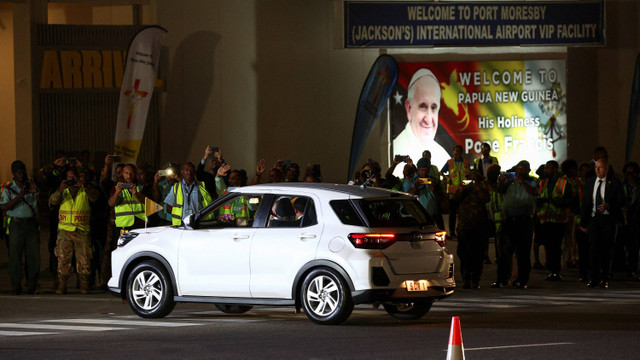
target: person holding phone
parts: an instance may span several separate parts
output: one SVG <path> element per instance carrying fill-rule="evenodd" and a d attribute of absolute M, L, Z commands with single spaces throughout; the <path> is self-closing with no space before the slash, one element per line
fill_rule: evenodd
<path fill-rule="evenodd" d="M 481 174 L 478 170 L 472 170 L 470 175 L 473 179 L 472 183 L 462 185 L 459 191 L 455 193 L 456 200 L 460 205 L 456 231 L 458 236 L 458 245 L 456 253 L 460 259 L 460 264 L 463 277 L 463 288 L 468 289 L 475 289 L 479 288 L 479 283 L 483 270 L 483 261 L 485 257 L 485 249 L 487 248 L 489 239 L 489 225 L 494 226 L 490 221 L 486 204 L 491 200 Z"/>
<path fill-rule="evenodd" d="M 144 209 L 145 197 L 141 192 L 141 186 L 136 185 L 137 177 L 137 168 L 132 164 L 128 164 L 123 167 L 122 175 L 124 180 L 117 183 L 108 202 L 110 206 L 114 208 L 115 218 L 115 226 L 123 230 L 128 230 L 145 227 L 145 216 Z"/>
<path fill-rule="evenodd" d="M 444 222 L 443 222 L 439 204 L 436 194 L 434 190 L 437 185 L 429 176 L 430 167 L 431 164 L 429 158 L 421 158 L 417 163 L 416 167 L 417 169 L 417 176 L 413 187 L 408 192 L 413 195 L 417 195 L 420 202 L 427 212 L 435 222 L 440 229 L 444 229 Z"/>
<path fill-rule="evenodd" d="M 38 187 L 27 177 L 26 166 L 22 161 L 16 160 L 11 165 L 13 180 L 4 185 L 0 204 L 9 218 L 8 229 L 9 241 L 8 266 L 11 285 L 11 295 L 19 295 L 22 291 L 22 281 L 25 276 L 28 294 L 37 294 L 37 288 L 40 269 L 40 236 L 38 228 L 37 203 Z"/>
<path fill-rule="evenodd" d="M 506 176 L 502 173 L 498 178 L 498 191 L 503 194 L 502 213 L 502 233 L 500 257 L 497 262 L 498 268 L 497 281 L 490 286 L 494 288 L 501 288 L 507 286 L 511 275 L 513 255 L 515 251 L 518 264 L 518 276 L 512 285 L 523 289 L 527 289 L 531 268 L 531 259 L 533 231 L 533 218 L 535 202 L 538 195 L 537 184 L 535 180 L 529 176 L 531 169 L 528 161 L 522 160 L 516 166 L 516 179 L 508 181 Z"/>
<path fill-rule="evenodd" d="M 90 288 L 91 260 L 93 256 L 93 251 L 90 237 L 91 225 L 91 203 L 95 203 L 99 196 L 98 191 L 90 186 L 85 186 L 86 176 L 79 177 L 76 169 L 69 169 L 66 174 L 66 180 L 62 182 L 58 190 L 51 195 L 49 203 L 60 206 L 58 224 L 58 235 L 55 253 L 58 259 L 58 287 L 55 294 L 65 294 L 67 290 L 67 281 L 71 273 L 72 259 L 75 255 L 76 265 L 76 272 L 80 279 L 80 290 L 82 294 L 87 294 Z"/>

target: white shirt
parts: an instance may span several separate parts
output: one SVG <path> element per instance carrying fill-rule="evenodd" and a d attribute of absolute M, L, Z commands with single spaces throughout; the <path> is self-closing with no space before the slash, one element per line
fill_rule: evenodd
<path fill-rule="evenodd" d="M 431 153 L 431 164 L 440 169 L 451 157 L 443 147 L 435 141 L 431 141 L 427 143 L 420 142 L 415 136 L 408 122 L 407 123 L 404 129 L 393 141 L 393 155 L 409 155 L 415 165 L 422 156 L 423 150 L 429 150 Z M 403 166 L 397 166 L 393 174 L 398 177 L 403 178 Z"/>
<path fill-rule="evenodd" d="M 596 178 L 592 195 L 592 201 L 593 205 L 592 210 L 592 214 L 590 215 L 594 216 L 597 212 L 596 203 L 596 196 L 598 188 L 600 181 L 602 181 L 602 185 L 600 187 L 600 194 L 602 201 L 602 203 L 605 203 L 605 191 L 607 180 L 606 182 L 606 177 L 601 179 L 600 178 Z M 606 210 L 602 213 L 607 215 L 609 214 L 608 210 Z"/>

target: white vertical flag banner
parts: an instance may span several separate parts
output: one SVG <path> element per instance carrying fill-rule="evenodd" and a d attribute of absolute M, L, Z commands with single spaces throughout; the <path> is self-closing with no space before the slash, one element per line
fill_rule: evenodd
<path fill-rule="evenodd" d="M 124 74 L 120 94 L 116 131 L 114 153 L 122 157 L 122 162 L 135 162 L 138 156 L 145 128 L 148 111 L 156 80 L 161 41 L 168 31 L 158 26 L 150 26 L 142 29 L 134 36 L 128 49 Z"/>

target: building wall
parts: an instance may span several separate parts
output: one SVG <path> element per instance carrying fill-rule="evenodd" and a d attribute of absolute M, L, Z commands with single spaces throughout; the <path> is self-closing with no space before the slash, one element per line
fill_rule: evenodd
<path fill-rule="evenodd" d="M 345 182 L 357 100 L 364 80 L 374 59 L 385 49 L 340 49 L 336 44 L 342 19 L 339 9 L 333 7 L 341 1 L 323 0 L 224 1 L 220 0 L 154 0 L 143 10 L 143 23 L 154 23 L 167 28 L 166 47 L 166 92 L 156 94 L 163 97 L 164 111 L 160 124 L 162 147 L 159 151 L 161 161 L 199 161 L 206 145 L 221 146 L 225 159 L 235 168 L 245 168 L 251 177 L 257 160 L 265 157 L 269 166 L 279 159 L 288 159 L 299 163 L 303 169 L 307 163 L 321 163 L 325 181 Z M 393 50 L 394 56 L 426 61 L 495 59 L 508 58 L 539 58 L 561 56 L 567 58 L 569 156 L 582 161 L 590 159 L 593 148 L 602 144 L 609 149 L 615 169 L 621 169 L 624 156 L 631 84 L 636 57 L 640 48 L 639 33 L 640 5 L 634 0 L 607 0 L 607 45 L 601 47 L 543 48 L 462 48 Z M 76 4 L 49 3 L 49 22 L 107 24 L 121 24 L 134 20 L 119 0 L 119 5 L 84 7 Z M 16 129 L 16 116 L 9 111 L 1 116 L 3 157 L 0 161 L 0 176 L 6 180 L 8 164 L 16 157 L 31 153 L 20 149 L 15 139 L 29 136 Z M 386 162 L 386 128 L 376 127 L 359 162 L 371 158 Z M 0 2 L 0 19 L 5 26 L 0 32 L 0 49 L 11 49 L 11 4 Z M 14 66 L 4 57 L 0 62 L 0 78 L 15 79 L 17 89 L 26 80 L 10 73 Z M 5 88 L 0 99 L 5 108 L 12 109 L 11 90 Z M 25 103 L 18 99 L 16 110 L 21 112 Z M 633 159 L 639 160 L 637 145 Z"/>
<path fill-rule="evenodd" d="M 171 61 L 163 133 L 162 158 L 198 160 L 206 144 L 222 147 L 231 166 L 246 168 L 251 176 L 256 160 L 264 157 L 270 166 L 276 159 L 290 159 L 304 167 L 308 163 L 321 163 L 326 181 L 345 182 L 357 100 L 364 80 L 372 63 L 383 50 L 338 49 L 334 45 L 335 28 L 334 2 L 327 0 L 294 1 L 290 0 L 255 1 L 157 1 L 158 20 L 169 32 L 167 38 Z M 607 5 L 607 45 L 602 47 L 551 48 L 492 48 L 393 50 L 394 56 L 425 61 L 497 59 L 530 59 L 566 57 L 568 70 L 568 115 L 569 156 L 584 161 L 590 159 L 594 146 L 603 145 L 609 149 L 614 167 L 619 170 L 623 164 L 631 84 L 635 57 L 638 52 L 638 4 L 631 0 L 608 0 Z M 384 129 L 376 128 L 359 162 L 371 158 L 386 161 Z"/>
<path fill-rule="evenodd" d="M 13 86 L 0 86 L 0 109 L 2 109 L 0 116 L 0 125 L 3 129 L 0 132 L 0 157 L 0 181 L 5 181 L 12 178 L 10 167 L 11 163 L 16 157 L 16 140 L 15 105 L 15 90 Z M 14 43 L 13 22 L 13 13 L 12 4 L 4 3 L 0 3 L 0 54 L 13 54 Z M 0 84 L 4 84 L 8 85 L 14 83 L 14 60 L 12 56 L 4 55 L 0 57 Z"/>

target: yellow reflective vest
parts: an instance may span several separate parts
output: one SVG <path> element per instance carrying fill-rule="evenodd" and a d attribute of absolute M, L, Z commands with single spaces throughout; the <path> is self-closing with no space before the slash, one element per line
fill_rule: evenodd
<path fill-rule="evenodd" d="M 173 188 L 175 199 L 175 203 L 172 207 L 171 215 L 172 217 L 172 225 L 181 225 L 182 221 L 182 217 L 184 200 L 182 191 L 181 182 L 177 182 L 179 183 L 174 184 Z M 212 199 L 210 195 L 206 189 L 203 183 L 198 183 L 198 188 L 202 196 L 202 200 L 200 203 L 201 209 L 205 207 L 211 203 Z M 211 218 L 212 214 L 211 214 L 204 219 Z"/>
<path fill-rule="evenodd" d="M 128 189 L 123 189 L 121 193 L 122 198 L 122 202 L 114 207 L 115 217 L 115 225 L 120 228 L 129 227 L 134 225 L 136 217 L 144 221 L 145 219 L 144 205 L 139 202 Z M 138 185 L 137 192 L 141 191 L 142 187 Z"/>
<path fill-rule="evenodd" d="M 222 208 L 220 214 L 224 216 L 229 220 L 233 220 L 235 218 L 248 218 L 249 214 L 248 205 L 246 199 L 242 196 L 241 196 L 225 204 Z M 233 218 L 229 218 L 231 214 Z"/>
<path fill-rule="evenodd" d="M 91 210 L 89 200 L 84 188 L 80 188 L 77 193 L 75 199 L 73 197 L 69 189 L 65 189 L 61 196 L 62 200 L 59 211 L 59 221 L 58 228 L 67 231 L 72 232 L 78 229 L 84 231 L 90 231 L 90 220 Z"/>
<path fill-rule="evenodd" d="M 452 158 L 448 160 L 449 174 L 450 183 L 447 184 L 447 193 L 452 194 L 456 193 L 459 188 L 462 181 L 466 179 L 470 172 L 469 162 L 466 159 L 459 163 L 461 164 L 461 168 L 458 168 L 456 160 Z"/>
<path fill-rule="evenodd" d="M 567 209 L 557 207 L 550 202 L 541 205 L 536 214 L 541 224 L 542 223 L 552 222 L 555 223 L 566 223 L 568 219 Z M 539 186 L 540 198 L 553 199 L 562 198 L 564 195 L 567 182 L 566 178 L 560 177 L 556 182 L 551 194 L 548 193 L 548 186 L 547 188 L 548 179 L 544 179 L 540 182 Z"/>

